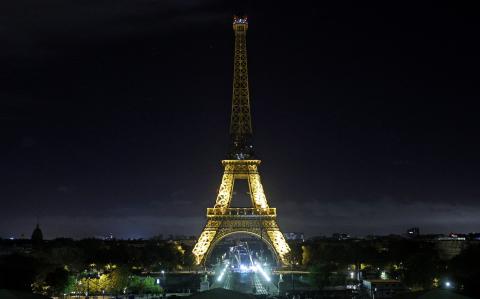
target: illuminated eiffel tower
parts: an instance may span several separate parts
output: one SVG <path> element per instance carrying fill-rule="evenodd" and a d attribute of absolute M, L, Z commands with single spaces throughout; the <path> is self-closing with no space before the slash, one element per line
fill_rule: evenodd
<path fill-rule="evenodd" d="M 246 35 L 248 24 L 246 17 L 234 17 L 233 26 L 235 37 L 234 70 L 232 106 L 230 129 L 231 144 L 227 159 L 222 161 L 224 172 L 214 208 L 207 208 L 207 222 L 193 250 L 197 266 L 204 263 L 218 241 L 229 235 L 236 233 L 245 233 L 257 236 L 267 244 L 274 253 L 279 263 L 285 266 L 288 262 L 288 254 L 290 250 L 276 221 L 276 209 L 269 207 L 261 182 L 258 167 L 261 161 L 255 158 L 252 140 L 252 132 L 249 95 L 246 41 Z M 252 207 L 244 208 L 230 208 L 234 183 L 238 179 L 247 179 L 252 203 Z"/>

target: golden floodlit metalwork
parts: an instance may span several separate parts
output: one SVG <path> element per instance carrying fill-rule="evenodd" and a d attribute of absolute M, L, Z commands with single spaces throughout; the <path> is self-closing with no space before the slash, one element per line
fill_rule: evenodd
<path fill-rule="evenodd" d="M 234 17 L 233 26 L 235 36 L 234 69 L 232 107 L 230 130 L 231 144 L 227 159 L 222 161 L 224 171 L 214 208 L 207 208 L 207 222 L 198 240 L 193 249 L 196 264 L 200 265 L 206 260 L 215 245 L 226 236 L 236 233 L 245 233 L 254 235 L 263 240 L 275 254 L 278 261 L 283 265 L 288 264 L 288 256 L 290 249 L 276 221 L 276 209 L 269 207 L 260 178 L 258 167 L 261 161 L 255 158 L 252 140 L 252 132 L 248 78 L 246 40 L 246 34 L 248 27 L 247 17 Z M 244 207 L 236 208 L 231 206 L 234 183 L 239 179 L 247 180 L 249 188 L 252 207 Z"/>

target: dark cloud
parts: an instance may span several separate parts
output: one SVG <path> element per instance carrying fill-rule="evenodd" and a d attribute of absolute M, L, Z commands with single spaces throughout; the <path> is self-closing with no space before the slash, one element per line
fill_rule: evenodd
<path fill-rule="evenodd" d="M 62 1 L 50 0 L 46 2 L 41 2 L 26 0 L 21 0 L 15 3 L 4 2 L 1 8 L 3 13 L 2 24 L 0 28 L 2 42 L 5 46 L 0 53 L 1 58 L 18 62 L 26 61 L 45 62 L 58 59 L 65 55 L 79 55 L 78 51 L 90 50 L 95 51 L 100 47 L 114 43 L 124 44 L 125 40 L 152 37 L 160 38 L 173 34 L 181 28 L 187 29 L 193 26 L 201 26 L 225 18 L 227 14 L 209 11 L 205 8 L 213 1 L 153 1 L 147 0 L 123 1 Z"/>

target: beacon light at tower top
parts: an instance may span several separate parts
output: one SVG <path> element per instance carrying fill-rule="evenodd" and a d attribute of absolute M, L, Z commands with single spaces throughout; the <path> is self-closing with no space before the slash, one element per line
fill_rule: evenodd
<path fill-rule="evenodd" d="M 235 16 L 234 15 L 234 19 L 233 24 L 248 24 L 248 17 L 246 16 L 241 17 Z"/>

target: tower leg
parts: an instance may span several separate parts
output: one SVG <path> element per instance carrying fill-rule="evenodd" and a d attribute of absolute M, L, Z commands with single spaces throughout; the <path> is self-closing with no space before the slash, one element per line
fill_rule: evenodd
<path fill-rule="evenodd" d="M 283 235 L 281 231 L 279 230 L 267 230 L 267 234 L 277 253 L 278 254 L 282 264 L 284 265 L 288 265 L 289 263 L 288 253 L 290 252 L 290 248 Z"/>
<path fill-rule="evenodd" d="M 289 264 L 289 258 L 288 254 L 289 254 L 291 250 L 282 233 L 275 219 L 267 220 L 263 221 L 262 225 L 267 234 L 268 238 L 280 260 L 280 261 L 284 266 Z"/>
<path fill-rule="evenodd" d="M 234 184 L 234 179 L 233 166 L 231 165 L 226 165 L 225 168 L 224 173 L 222 177 L 222 181 L 219 189 L 215 205 L 215 208 L 228 208 L 228 205 L 229 207 L 231 201 Z"/>
<path fill-rule="evenodd" d="M 256 208 L 268 208 L 268 205 L 266 197 L 261 183 L 260 176 L 257 169 L 257 165 L 253 164 L 254 165 L 248 165 L 249 172 L 248 179 L 249 187 L 252 200 L 253 203 Z"/>
<path fill-rule="evenodd" d="M 204 261 L 205 255 L 208 251 L 217 233 L 220 222 L 213 220 L 208 220 L 206 225 L 199 238 L 192 251 L 194 255 L 195 259 L 195 264 L 200 265 Z"/>

